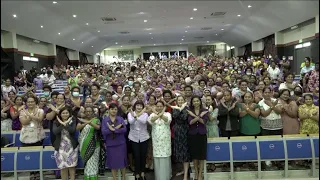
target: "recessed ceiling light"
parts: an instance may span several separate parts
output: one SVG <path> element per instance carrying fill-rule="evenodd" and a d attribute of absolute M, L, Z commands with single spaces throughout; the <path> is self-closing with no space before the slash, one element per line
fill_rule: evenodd
<path fill-rule="evenodd" d="M 184 39 L 182 39 L 180 40 L 184 41 Z"/>
<path fill-rule="evenodd" d="M 143 12 L 139 12 L 138 14 L 142 15 L 146 13 Z"/>
<path fill-rule="evenodd" d="M 239 17 L 242 15 L 239 15 L 241 14 L 237 15 Z"/>
<path fill-rule="evenodd" d="M 78 15 L 73 15 L 74 18 L 78 17 L 76 16 Z"/>
<path fill-rule="evenodd" d="M 15 14 L 13 14 L 13 17 L 16 18 L 18 16 Z"/>
<path fill-rule="evenodd" d="M 148 33 L 151 35 L 153 33 Z"/>
<path fill-rule="evenodd" d="M 144 22 L 147 22 L 147 20 L 144 20 Z"/>
<path fill-rule="evenodd" d="M 156 45 L 155 43 L 154 46 Z"/>
<path fill-rule="evenodd" d="M 209 41 L 206 42 L 209 43 Z"/>
<path fill-rule="evenodd" d="M 186 26 L 186 28 L 190 28 L 190 26 Z"/>
<path fill-rule="evenodd" d="M 80 42 L 83 44 L 85 42 Z"/>
<path fill-rule="evenodd" d="M 100 31 L 101 30 L 96 31 L 99 33 Z"/>
<path fill-rule="evenodd" d="M 223 31 L 225 29 L 220 29 Z"/>
<path fill-rule="evenodd" d="M 193 11 L 197 11 L 197 8 L 194 8 Z"/>
<path fill-rule="evenodd" d="M 180 44 L 182 44 L 181 42 Z"/>
<path fill-rule="evenodd" d="M 115 42 L 115 44 L 118 44 L 118 42 Z"/>
<path fill-rule="evenodd" d="M 93 47 L 92 45 L 91 47 Z"/>
<path fill-rule="evenodd" d="M 42 24 L 40 27 L 43 28 Z"/>
<path fill-rule="evenodd" d="M 189 31 L 184 31 L 187 33 Z"/>
<path fill-rule="evenodd" d="M 124 46 L 119 46 L 122 47 Z"/>
<path fill-rule="evenodd" d="M 153 39 L 153 38 L 154 37 L 150 38 Z"/>
<path fill-rule="evenodd" d="M 215 35 L 218 36 L 218 34 Z"/>
<path fill-rule="evenodd" d="M 190 17 L 191 21 L 193 18 L 194 17 Z"/>
<path fill-rule="evenodd" d="M 74 38 L 73 40 L 75 40 Z"/>
<path fill-rule="evenodd" d="M 89 23 L 86 23 L 86 25 L 89 25 Z"/>
<path fill-rule="evenodd" d="M 58 33 L 59 36 L 61 33 Z"/>
<path fill-rule="evenodd" d="M 57 4 L 57 2 L 55 1 L 53 1 L 53 4 Z"/>
<path fill-rule="evenodd" d="M 185 37 L 184 35 L 183 38 Z"/>
<path fill-rule="evenodd" d="M 249 5 L 248 4 L 248 8 L 251 8 L 253 6 Z"/>

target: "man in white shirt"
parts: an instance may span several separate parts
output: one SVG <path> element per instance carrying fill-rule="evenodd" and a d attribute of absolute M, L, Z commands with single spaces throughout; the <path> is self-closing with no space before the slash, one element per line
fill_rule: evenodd
<path fill-rule="evenodd" d="M 149 56 L 149 60 L 151 60 L 151 61 L 155 59 L 155 57 L 151 52 L 150 58 Z"/>
<path fill-rule="evenodd" d="M 267 69 L 268 72 L 271 79 L 272 80 L 277 80 L 280 74 L 280 69 L 276 66 L 275 62 L 272 61 L 271 64 Z"/>
<path fill-rule="evenodd" d="M 47 74 L 42 78 L 44 82 L 45 83 L 50 86 L 51 86 L 55 83 L 54 82 L 56 79 L 52 73 L 52 71 L 47 71 Z"/>

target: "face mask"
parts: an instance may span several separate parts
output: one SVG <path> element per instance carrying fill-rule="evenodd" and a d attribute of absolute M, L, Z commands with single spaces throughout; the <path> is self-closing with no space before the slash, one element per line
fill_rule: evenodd
<path fill-rule="evenodd" d="M 133 81 L 128 81 L 128 85 L 131 86 L 133 85 Z"/>
<path fill-rule="evenodd" d="M 238 70 L 238 74 L 241 74 L 243 72 L 239 71 Z"/>
<path fill-rule="evenodd" d="M 79 96 L 79 92 L 73 92 L 72 94 L 74 97 L 78 97 Z"/>
<path fill-rule="evenodd" d="M 242 60 L 241 62 L 240 60 L 240 64 L 243 64 Z"/>
<path fill-rule="evenodd" d="M 251 73 L 249 72 L 247 72 L 246 75 L 251 75 Z"/>
<path fill-rule="evenodd" d="M 139 81 L 140 82 L 144 79 L 140 77 L 136 79 Z"/>
<path fill-rule="evenodd" d="M 286 58 L 284 57 L 281 59 L 286 60 Z"/>
<path fill-rule="evenodd" d="M 119 74 L 117 75 L 121 74 L 121 71 L 117 71 L 116 74 Z"/>
<path fill-rule="evenodd" d="M 229 71 L 227 70 L 229 69 L 224 69 L 225 72 Z"/>
<path fill-rule="evenodd" d="M 70 67 L 70 71 L 73 71 L 75 69 L 71 68 Z"/>
<path fill-rule="evenodd" d="M 229 69 L 233 69 L 232 65 L 230 68 L 229 66 Z"/>
<path fill-rule="evenodd" d="M 294 94 L 297 96 L 301 96 L 302 94 L 302 92 L 300 91 L 294 91 Z"/>
<path fill-rule="evenodd" d="M 50 95 L 50 92 L 44 92 L 44 96 L 47 97 Z"/>

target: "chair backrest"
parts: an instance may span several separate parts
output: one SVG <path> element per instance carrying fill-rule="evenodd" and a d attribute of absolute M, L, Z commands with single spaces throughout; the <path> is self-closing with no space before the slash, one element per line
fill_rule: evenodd
<path fill-rule="evenodd" d="M 76 167 L 77 168 L 79 169 L 83 169 L 84 167 L 84 163 L 81 157 L 81 156 L 79 151 L 78 158 L 78 163 Z"/>
<path fill-rule="evenodd" d="M 18 148 L 14 147 L 10 147 L 8 148 L 1 148 L 1 172 L 14 172 L 15 170 L 15 162 L 16 155 Z"/>
<path fill-rule="evenodd" d="M 296 160 L 303 159 L 312 159 L 312 151 L 310 139 L 309 137 L 300 138 L 298 137 L 284 137 L 284 139 L 286 146 L 288 157 L 289 160 L 293 160 L 298 159 Z"/>
<path fill-rule="evenodd" d="M 314 152 L 315 154 L 315 158 L 319 158 L 319 134 L 317 135 L 310 135 L 310 137 L 313 143 Z"/>
<path fill-rule="evenodd" d="M 3 143 L 1 140 L 1 145 L 3 144 L 5 146 L 9 144 L 14 144 L 15 142 L 15 137 L 16 131 L 10 131 L 6 132 L 2 132 L 1 134 L 1 138 L 2 136 L 5 137 L 8 142 Z"/>
<path fill-rule="evenodd" d="M 17 162 L 20 162 L 16 164 L 17 170 L 18 171 L 40 171 L 40 163 L 41 155 L 43 147 L 41 146 L 35 146 L 31 147 L 20 147 L 18 151 L 17 152 Z"/>
<path fill-rule="evenodd" d="M 55 151 L 53 147 L 49 146 L 45 146 L 42 152 L 42 169 L 45 170 L 56 170 L 58 169 L 55 157 Z"/>
<path fill-rule="evenodd" d="M 50 131 L 45 131 L 45 139 L 43 141 L 43 146 L 51 146 L 52 144 L 50 136 Z"/>
<path fill-rule="evenodd" d="M 282 138 L 280 139 L 263 139 L 259 140 L 260 159 L 263 160 L 281 160 L 285 159 L 285 149 L 283 140 Z"/>
<path fill-rule="evenodd" d="M 237 162 L 238 161 L 253 161 L 258 160 L 257 143 L 255 139 L 251 139 L 253 140 L 244 140 L 240 141 L 236 140 L 231 142 L 232 146 L 232 149 L 233 161 Z"/>
<path fill-rule="evenodd" d="M 14 146 L 17 147 L 22 147 L 22 142 L 20 141 L 20 137 L 21 131 L 17 131 L 15 135 L 15 142 Z"/>
<path fill-rule="evenodd" d="M 224 139 L 220 138 L 215 140 L 208 140 L 207 149 L 207 161 L 210 162 L 223 162 L 230 161 L 230 148 L 228 139 L 226 138 Z"/>

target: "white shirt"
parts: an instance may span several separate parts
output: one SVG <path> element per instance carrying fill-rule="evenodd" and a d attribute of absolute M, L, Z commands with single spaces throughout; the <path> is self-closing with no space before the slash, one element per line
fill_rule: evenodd
<path fill-rule="evenodd" d="M 164 116 L 166 116 L 168 119 L 167 123 L 163 120 L 159 118 L 153 122 L 151 122 L 151 119 L 157 115 L 153 113 L 149 116 L 148 121 L 152 126 L 152 135 L 153 153 L 153 157 L 170 157 L 171 155 L 171 137 L 170 124 L 172 120 L 171 114 L 165 111 Z"/>
<path fill-rule="evenodd" d="M 260 125 L 263 129 L 270 130 L 278 130 L 283 128 L 282 120 L 281 119 L 281 115 L 274 112 L 274 110 L 272 110 L 270 114 L 266 117 L 264 117 L 260 116 L 261 121 L 261 125 Z M 266 104 L 264 99 L 263 99 L 257 104 L 261 107 L 259 108 L 262 109 L 266 111 L 271 107 Z M 277 99 L 271 98 L 271 102 L 275 102 L 276 100 Z M 276 106 L 277 106 L 281 105 L 280 101 Z"/>
<path fill-rule="evenodd" d="M 152 54 L 149 58 L 149 60 L 154 60 L 155 58 Z"/>
<path fill-rule="evenodd" d="M 147 130 L 147 126 L 148 114 L 146 113 L 144 113 L 138 117 L 134 118 L 131 113 L 128 113 L 128 121 L 130 124 L 130 129 L 128 138 L 132 141 L 137 143 L 146 141 L 147 140 L 150 138 L 149 134 Z M 136 115 L 135 111 L 134 113 L 133 111 L 134 115 Z"/>
<path fill-rule="evenodd" d="M 271 79 L 272 80 L 278 79 L 278 77 L 280 74 L 280 69 L 277 67 L 276 66 L 274 70 L 270 65 L 267 69 L 268 72 Z"/>
<path fill-rule="evenodd" d="M 46 83 L 50 86 L 51 86 L 55 83 L 53 82 L 57 79 L 53 76 L 55 75 L 51 75 L 49 78 L 47 74 L 42 78 L 45 83 Z"/>
<path fill-rule="evenodd" d="M 315 69 L 315 66 L 311 66 L 307 67 L 305 66 L 301 69 L 300 73 L 301 75 L 309 72 Z"/>

